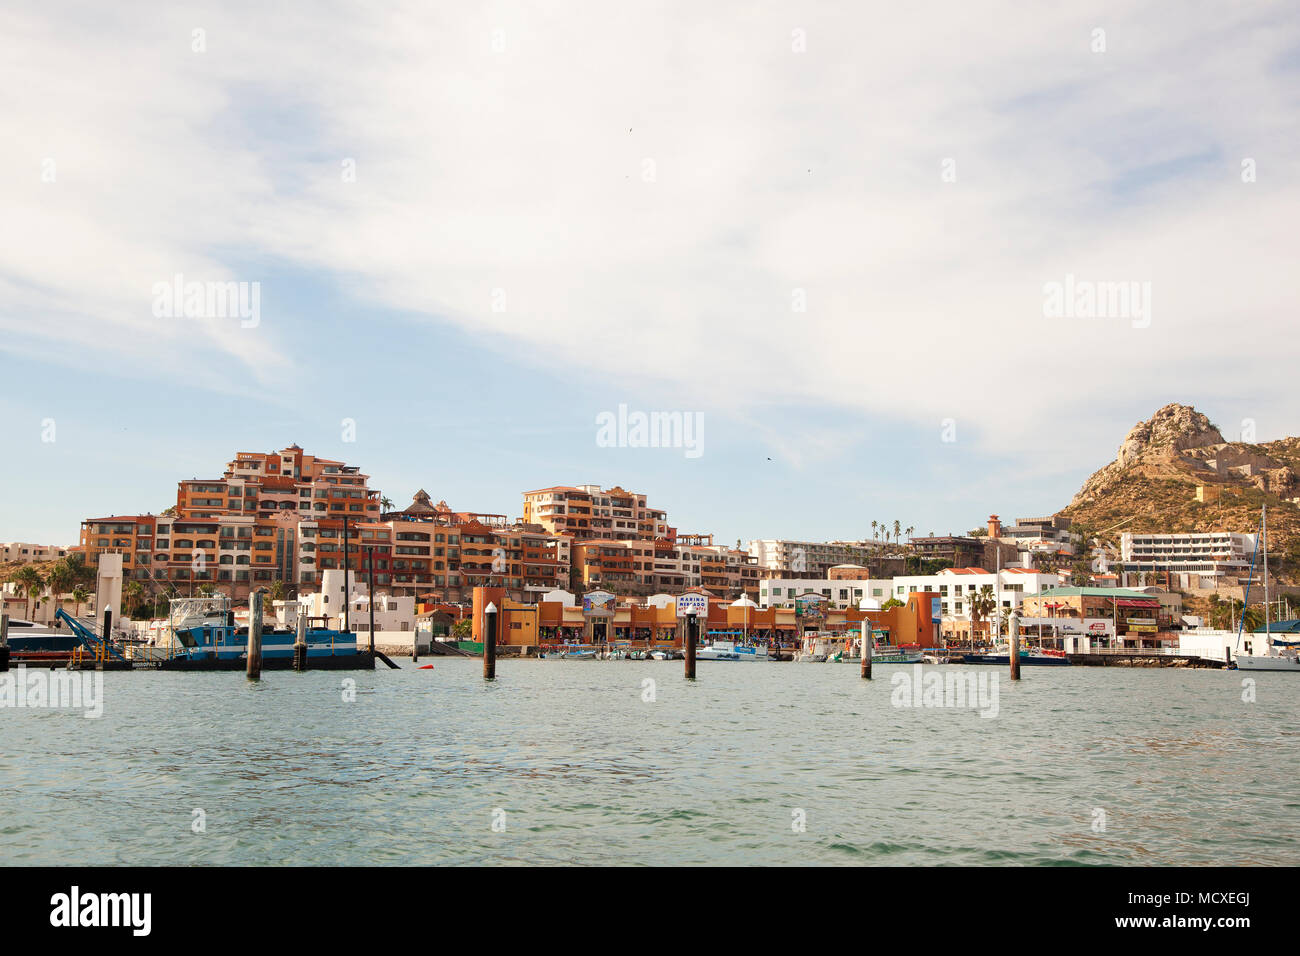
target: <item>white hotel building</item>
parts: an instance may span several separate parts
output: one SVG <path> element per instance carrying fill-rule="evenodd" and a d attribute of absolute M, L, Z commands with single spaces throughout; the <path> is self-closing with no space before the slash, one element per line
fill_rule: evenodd
<path fill-rule="evenodd" d="M 1184 588 L 1211 588 L 1222 584 L 1226 578 L 1245 579 L 1249 574 L 1257 535 L 1217 531 L 1213 532 L 1155 534 L 1122 533 L 1121 538 L 1121 559 L 1124 569 L 1124 586 L 1140 586 L 1144 583 L 1163 584 Z"/>

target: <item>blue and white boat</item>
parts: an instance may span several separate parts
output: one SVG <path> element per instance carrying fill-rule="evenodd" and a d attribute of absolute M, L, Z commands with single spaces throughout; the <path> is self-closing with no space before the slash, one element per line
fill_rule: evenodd
<path fill-rule="evenodd" d="M 595 660 L 597 656 L 596 648 L 590 645 L 570 644 L 563 644 L 549 647 L 540 651 L 538 655 L 539 659 L 590 660 Z"/>
<path fill-rule="evenodd" d="M 247 666 L 249 627 L 238 625 L 225 597 L 196 599 L 179 599 L 173 602 L 170 624 L 170 654 L 154 658 L 154 662 L 163 670 L 240 670 Z M 307 669 L 374 669 L 374 655 L 357 647 L 355 633 L 320 626 L 311 626 L 310 620 L 305 635 L 307 650 Z M 292 667 L 297 632 L 286 628 L 266 627 L 260 636 L 263 669 L 287 669 Z"/>
<path fill-rule="evenodd" d="M 1070 666 L 1070 660 L 1063 652 L 1034 646 L 1019 648 L 1019 661 L 1022 666 Z M 986 652 L 979 652 L 963 654 L 962 659 L 965 664 L 1010 665 L 1010 647 L 1004 644 Z"/>
<path fill-rule="evenodd" d="M 731 641 L 721 640 L 715 640 L 696 649 L 696 660 L 762 661 L 770 660 L 766 649 L 751 645 L 737 644 Z"/>

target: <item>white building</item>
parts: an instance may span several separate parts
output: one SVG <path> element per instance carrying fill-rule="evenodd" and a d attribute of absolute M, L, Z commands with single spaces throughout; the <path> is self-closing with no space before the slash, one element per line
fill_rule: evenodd
<path fill-rule="evenodd" d="M 804 573 L 824 580 L 827 572 L 833 566 L 843 564 L 866 564 L 869 558 L 880 556 L 880 546 L 861 542 L 816 542 L 770 539 L 759 539 L 749 541 L 748 550 L 761 568 L 784 573 Z"/>
<path fill-rule="evenodd" d="M 276 602 L 276 617 L 285 627 L 295 627 L 298 615 L 304 614 L 313 619 L 325 618 L 328 627 L 342 628 L 345 604 L 347 608 L 347 622 L 351 631 L 359 634 L 368 633 L 371 608 L 367 583 L 364 577 L 354 571 L 349 575 L 350 595 L 346 602 L 344 595 L 344 570 L 327 570 L 322 573 L 322 587 L 320 592 L 300 594 L 297 600 Z M 376 641 L 382 632 L 408 632 L 414 630 L 415 614 L 415 598 L 411 596 L 399 596 L 377 591 L 374 598 Z"/>
<path fill-rule="evenodd" d="M 1015 543 L 1020 552 L 1044 552 L 1052 554 L 1062 553 L 1071 554 L 1074 549 L 1069 528 L 1070 523 L 1068 519 L 1053 516 L 1044 518 L 1019 518 L 1014 526 L 998 527 L 996 537 L 1005 542 Z"/>
<path fill-rule="evenodd" d="M 0 542 L 0 563 L 9 563 L 16 562 L 27 563 L 55 561 L 67 557 L 71 548 L 65 547 L 36 544 L 27 542 Z"/>
<path fill-rule="evenodd" d="M 764 608 L 792 605 L 796 598 L 809 592 L 818 593 L 837 608 L 858 607 L 863 599 L 873 599 L 881 603 L 888 600 L 891 595 L 892 581 L 888 579 L 861 579 L 831 580 L 824 578 L 769 578 L 760 580 L 758 606 Z"/>
<path fill-rule="evenodd" d="M 1153 534 L 1122 533 L 1121 538 L 1121 560 L 1124 567 L 1122 585 L 1127 586 L 1141 586 L 1144 582 L 1165 583 L 1182 588 L 1211 588 L 1223 583 L 1226 578 L 1245 578 L 1249 575 L 1252 555 L 1255 548 L 1256 535 L 1216 531 L 1212 532 Z"/>
<path fill-rule="evenodd" d="M 976 568 L 947 568 L 932 575 L 900 576 L 892 579 L 892 597 L 906 603 L 908 594 L 923 591 L 938 592 L 940 599 L 942 617 L 969 621 L 971 599 L 986 586 L 990 587 L 996 596 L 1000 591 L 1002 609 L 1006 611 L 1019 608 L 1024 594 L 1036 594 L 1061 584 L 1061 574 L 1039 572 L 1025 568 L 1005 568 L 999 573 Z"/>

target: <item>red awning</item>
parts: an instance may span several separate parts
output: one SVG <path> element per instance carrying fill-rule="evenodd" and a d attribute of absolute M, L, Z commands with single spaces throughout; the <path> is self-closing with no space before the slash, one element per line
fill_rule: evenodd
<path fill-rule="evenodd" d="M 1145 599 L 1115 599 L 1116 606 L 1123 607 L 1138 607 L 1147 608 L 1159 606 L 1159 600 L 1152 598 Z"/>

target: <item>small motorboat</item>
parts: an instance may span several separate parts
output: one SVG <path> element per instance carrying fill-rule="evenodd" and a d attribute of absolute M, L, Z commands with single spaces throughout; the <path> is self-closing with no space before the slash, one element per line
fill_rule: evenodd
<path fill-rule="evenodd" d="M 1019 659 L 1021 666 L 1070 666 L 1070 661 L 1063 651 L 1037 647 L 1020 648 Z M 962 655 L 963 662 L 967 664 L 1010 665 L 1010 650 L 1008 645 L 1001 645 L 987 652 L 966 654 Z"/>

